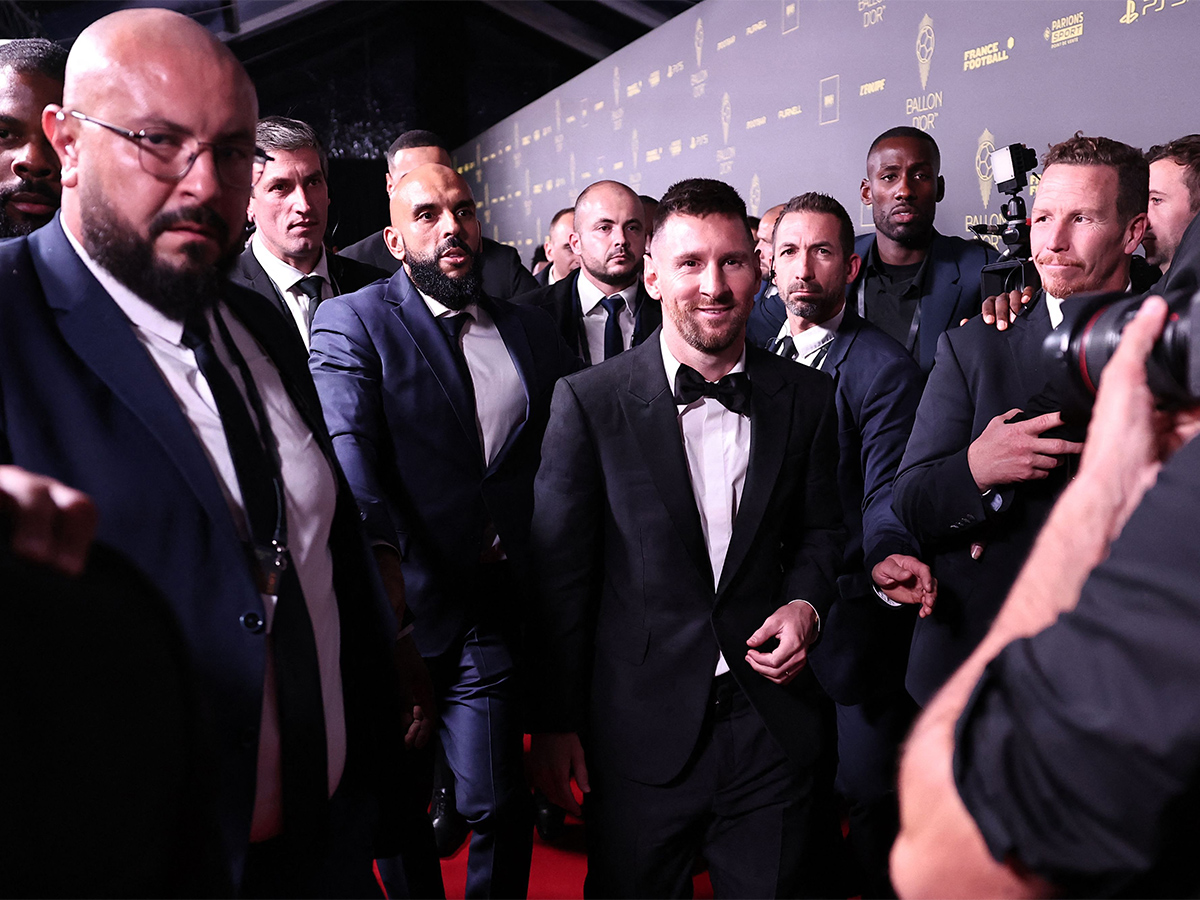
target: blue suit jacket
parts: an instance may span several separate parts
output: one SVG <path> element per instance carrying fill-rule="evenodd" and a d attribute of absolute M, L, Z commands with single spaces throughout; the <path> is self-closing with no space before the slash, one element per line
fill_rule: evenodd
<path fill-rule="evenodd" d="M 556 333 L 553 321 L 542 311 L 491 298 L 484 302 L 505 342 L 526 392 L 526 416 L 489 466 L 484 463 L 473 403 L 444 334 L 403 268 L 389 280 L 322 302 L 312 325 L 310 365 L 336 450 L 358 500 L 370 539 L 395 546 L 402 555 L 408 605 L 416 616 L 415 638 L 423 656 L 442 654 L 478 613 L 483 598 L 474 587 L 488 522 L 493 523 L 507 554 L 519 574 L 524 570 L 533 499 L 533 485 L 554 382 L 579 366 Z"/>
<path fill-rule="evenodd" d="M 892 508 L 892 485 L 912 428 L 924 381 L 916 363 L 900 344 L 847 308 L 821 370 L 833 376 L 839 427 L 838 485 L 848 536 L 842 573 L 838 579 L 839 597 L 824 628 L 821 642 L 813 654 L 814 670 L 829 694 L 840 703 L 859 703 L 874 689 L 885 689 L 903 680 L 914 610 L 889 608 L 873 593 L 870 569 L 890 554 L 920 555 L 918 542 L 900 522 Z"/>
<path fill-rule="evenodd" d="M 0 321 L 0 459 L 56 478 L 91 495 L 99 510 L 98 539 L 126 555 L 166 597 L 185 640 L 218 790 L 213 798 L 226 877 L 238 884 L 250 831 L 265 661 L 265 636 L 242 625 L 244 614 L 263 615 L 263 607 L 216 475 L 187 418 L 125 316 L 71 248 L 57 218 L 30 236 L 0 243 L 0 269 L 4 274 Z M 398 701 L 389 684 L 391 641 L 396 628 L 358 525 L 353 499 L 338 469 L 298 343 L 279 325 L 278 314 L 258 296 L 229 285 L 227 304 L 274 360 L 291 397 L 333 466 L 340 488 L 331 544 L 339 605 L 348 742 L 347 774 L 366 771 L 368 781 L 384 787 L 394 765 L 382 765 L 399 745 Z"/>

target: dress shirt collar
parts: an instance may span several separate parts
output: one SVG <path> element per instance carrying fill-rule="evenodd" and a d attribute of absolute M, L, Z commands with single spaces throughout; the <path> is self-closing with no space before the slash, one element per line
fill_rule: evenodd
<path fill-rule="evenodd" d="M 1052 328 L 1056 328 L 1062 323 L 1064 316 L 1062 309 L 1063 299 L 1052 296 L 1048 292 L 1044 292 L 1045 299 L 1047 306 L 1047 310 Z M 1132 282 L 1126 284 L 1125 292 L 1128 293 L 1132 290 Z"/>
<path fill-rule="evenodd" d="M 305 273 L 274 255 L 262 242 L 259 232 L 256 231 L 250 241 L 252 252 L 272 282 L 282 291 L 291 291 L 297 289 L 298 282 L 309 275 L 321 276 L 325 280 L 325 284 L 333 286 L 329 275 L 327 255 L 323 246 L 318 262 L 311 273 Z"/>
<path fill-rule="evenodd" d="M 777 337 L 777 341 L 787 337 L 791 338 L 797 350 L 797 359 L 804 360 L 825 346 L 833 341 L 844 317 L 845 309 L 844 303 L 839 312 L 825 322 L 811 327 L 795 334 L 791 333 L 790 319 L 785 321 Z"/>
<path fill-rule="evenodd" d="M 668 384 L 668 388 L 673 394 L 675 387 L 675 378 L 681 364 L 673 355 L 668 347 L 665 334 L 660 331 L 660 348 Z M 728 374 L 736 373 L 745 371 L 746 350 L 744 345 L 740 358 L 730 370 Z M 677 404 L 680 413 L 688 407 Z M 701 403 L 702 399 L 695 402 Z"/>
<path fill-rule="evenodd" d="M 445 318 L 461 312 L 467 313 L 473 321 L 482 322 L 481 311 L 477 303 L 469 303 L 461 310 L 455 310 L 443 304 L 414 286 L 435 319 Z"/>
<path fill-rule="evenodd" d="M 601 301 L 604 297 L 613 295 L 604 292 L 589 280 L 581 268 L 577 281 L 577 287 L 582 313 L 586 316 L 600 306 Z M 635 280 L 633 284 L 620 291 L 612 292 L 620 295 L 623 299 L 630 315 L 634 315 L 636 311 L 638 281 Z"/>
<path fill-rule="evenodd" d="M 62 227 L 68 241 L 88 269 L 125 315 L 138 329 L 153 334 L 171 344 L 181 345 L 183 332 L 183 322 L 172 320 L 148 302 L 137 295 L 91 257 L 70 231 L 60 221 L 44 227 Z"/>

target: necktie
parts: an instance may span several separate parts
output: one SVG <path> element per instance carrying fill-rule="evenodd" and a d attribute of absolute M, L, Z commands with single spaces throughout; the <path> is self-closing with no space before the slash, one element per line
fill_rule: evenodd
<path fill-rule="evenodd" d="M 318 275 L 309 275 L 301 279 L 294 287 L 308 298 L 309 302 L 307 313 L 307 317 L 310 328 L 317 307 L 321 301 L 321 294 L 324 278 Z"/>
<path fill-rule="evenodd" d="M 438 317 L 436 321 L 447 337 L 456 365 L 469 392 L 473 393 L 473 382 L 462 345 L 462 330 L 473 319 L 468 312 L 458 312 L 447 316 Z"/>
<path fill-rule="evenodd" d="M 624 298 L 618 294 L 603 297 L 600 302 L 608 314 L 605 326 L 604 341 L 604 351 L 606 360 L 616 356 L 624 350 L 624 341 L 620 326 L 619 311 L 625 304 Z"/>
<path fill-rule="evenodd" d="M 686 365 L 680 365 L 676 375 L 675 398 L 677 404 L 687 405 L 703 397 L 710 397 L 715 399 L 732 412 L 748 416 L 750 412 L 750 400 L 751 384 L 748 376 L 745 372 L 731 373 L 724 376 L 715 383 L 706 381 L 697 371 Z"/>
<path fill-rule="evenodd" d="M 287 525 L 282 481 L 274 441 L 262 402 L 247 366 L 218 318 L 224 342 L 239 368 L 246 391 L 262 430 L 256 427 L 240 391 L 213 348 L 207 319 L 202 312 L 191 315 L 185 324 L 182 343 L 193 351 L 198 366 L 208 383 L 222 422 L 250 528 L 255 574 L 262 592 L 277 596 L 271 636 L 275 667 L 280 730 L 283 818 L 285 835 L 302 842 L 317 840 L 326 820 L 328 790 L 326 732 L 315 640 L 303 593 L 286 548 Z"/>
<path fill-rule="evenodd" d="M 790 334 L 788 334 L 778 339 L 769 351 L 786 359 L 795 360 L 798 356 L 798 352 L 796 348 L 795 343 Z"/>

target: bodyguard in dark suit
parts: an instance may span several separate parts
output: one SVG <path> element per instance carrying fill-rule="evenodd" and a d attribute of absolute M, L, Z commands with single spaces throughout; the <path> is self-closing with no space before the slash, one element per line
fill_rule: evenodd
<path fill-rule="evenodd" d="M 661 309 L 657 301 L 648 295 L 642 283 L 641 266 L 646 244 L 643 202 L 630 188 L 615 181 L 600 181 L 586 187 L 577 200 L 571 242 L 581 267 L 556 284 L 516 297 L 514 302 L 541 308 L 553 318 L 565 343 L 585 365 L 595 364 L 644 341 L 661 323 Z"/>
<path fill-rule="evenodd" d="M 373 570 L 351 496 L 334 458 L 302 351 L 277 328 L 277 314 L 257 296 L 227 284 L 220 267 L 241 227 L 250 191 L 257 106 L 252 85 L 238 61 L 208 32 L 178 13 L 146 9 L 115 13 L 86 28 L 72 48 L 63 106 L 48 106 L 42 123 L 63 165 L 62 218 L 2 246 L 5 302 L 0 307 L 0 459 L 53 477 L 90 495 L 99 512 L 98 538 L 131 562 L 163 596 L 183 642 L 187 674 L 196 691 L 203 768 L 210 774 L 218 841 L 216 872 L 228 892 L 345 895 L 368 889 L 376 815 L 398 782 L 389 758 L 401 744 L 396 672 L 390 659 L 397 628 Z M 146 151 L 123 130 L 128 124 L 152 130 L 155 152 Z"/>
<path fill-rule="evenodd" d="M 476 262 L 484 293 L 493 298 L 506 299 L 537 289 L 538 283 L 521 262 L 517 249 L 481 236 L 482 248 Z M 386 190 L 390 198 L 393 185 L 416 166 L 432 163 L 453 167 L 449 153 L 438 136 L 426 130 L 412 130 L 401 134 L 387 150 Z M 392 254 L 384 236 L 383 229 L 341 250 L 341 256 L 384 270 L 389 276 L 401 268 L 401 261 Z"/>
<path fill-rule="evenodd" d="M 894 896 L 887 874 L 889 850 L 899 827 L 894 779 L 898 749 L 917 709 L 902 686 L 915 611 L 902 604 L 917 604 L 924 614 L 933 607 L 937 588 L 915 541 L 892 511 L 892 484 L 912 425 L 923 382 L 918 366 L 899 344 L 846 308 L 845 287 L 854 279 L 861 261 L 853 252 L 853 226 L 845 210 L 832 197 L 811 193 L 795 197 L 784 207 L 774 232 L 774 277 L 789 312 L 776 342 L 775 353 L 831 375 L 836 388 L 840 449 L 838 483 L 849 538 L 838 583 L 839 597 L 824 628 L 821 646 L 813 654 L 814 672 L 838 705 L 838 790 L 850 805 L 850 839 L 859 870 L 855 892 L 867 897 Z"/>
<path fill-rule="evenodd" d="M 318 304 L 332 295 L 354 291 L 389 274 L 382 270 L 326 252 L 323 241 L 327 225 L 329 201 L 326 154 L 315 133 L 305 122 L 274 115 L 260 120 L 256 128 L 256 144 L 268 156 L 255 164 L 248 218 L 257 228 L 236 262 L 230 276 L 233 281 L 260 294 L 277 307 L 308 348 L 311 320 Z"/>
<path fill-rule="evenodd" d="M 1148 167 L 1138 150 L 1108 139 L 1076 136 L 1052 148 L 1043 160 L 1044 170 L 1031 214 L 1034 261 L 1044 288 L 1025 315 L 1017 317 L 1005 332 L 977 318 L 943 336 L 894 488 L 896 513 L 930 553 L 940 592 L 933 614 L 916 624 L 906 681 L 913 698 L 923 706 L 982 639 L 1018 573 L 1055 499 L 1068 481 L 1084 434 L 1079 426 L 1062 430 L 1042 346 L 1072 295 L 1093 291 L 1120 291 L 1128 288 L 1131 257 L 1145 228 Z"/>
<path fill-rule="evenodd" d="M 522 730 L 516 696 L 534 476 L 553 383 L 575 365 L 544 313 L 487 297 L 480 291 L 474 265 L 479 248 L 479 225 L 468 186 L 453 170 L 432 163 L 415 169 L 394 185 L 388 240 L 405 264 L 390 280 L 323 303 L 314 324 L 311 367 L 339 457 L 347 472 L 386 577 L 401 578 L 416 620 L 413 634 L 433 676 L 442 718 L 441 737 L 455 779 L 458 808 L 474 829 L 468 865 L 467 896 L 524 896 L 527 887 L 532 829 L 522 768 Z"/>
<path fill-rule="evenodd" d="M 534 278 L 540 287 L 547 287 L 565 279 L 575 270 L 579 268 L 580 259 L 572 247 L 570 237 L 574 230 L 574 207 L 567 207 L 557 211 L 551 220 L 548 235 L 543 247 L 548 264 L 534 274 Z"/>
<path fill-rule="evenodd" d="M 638 347 L 558 383 L 537 480 L 533 538 L 537 572 L 533 742 L 536 779 L 552 801 L 576 811 L 569 776 L 586 792 L 589 896 L 689 896 L 694 859 L 703 851 L 717 896 L 798 896 L 830 889 L 816 880 L 817 789 L 812 769 L 826 738 L 821 693 L 806 665 L 807 653 L 834 597 L 834 572 L 841 550 L 832 383 L 825 377 L 744 345 L 744 325 L 760 278 L 742 202 L 732 187 L 699 178 L 673 186 L 661 200 L 645 283 L 665 311 L 663 330 Z"/>

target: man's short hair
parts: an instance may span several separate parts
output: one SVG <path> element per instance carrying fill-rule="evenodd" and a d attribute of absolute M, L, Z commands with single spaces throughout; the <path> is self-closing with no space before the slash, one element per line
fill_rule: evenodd
<path fill-rule="evenodd" d="M 1082 132 L 1076 132 L 1074 136 L 1060 143 L 1051 146 L 1042 159 L 1043 172 L 1052 165 L 1086 165 L 1111 167 L 1116 170 L 1118 179 L 1117 212 L 1127 222 L 1135 216 L 1146 212 L 1149 200 L 1149 164 L 1141 150 L 1108 138 L 1083 136 Z"/>
<path fill-rule="evenodd" d="M 315 132 L 308 124 L 300 120 L 279 116 L 268 116 L 259 120 L 256 127 L 256 145 L 270 154 L 274 151 L 294 151 L 306 148 L 314 148 L 319 158 L 322 174 L 328 177 L 328 165 L 327 154 Z"/>
<path fill-rule="evenodd" d="M 671 218 L 677 216 L 705 217 L 711 215 L 723 215 L 738 219 L 746 226 L 747 239 L 753 245 L 754 239 L 746 222 L 746 209 L 744 201 L 733 187 L 719 180 L 703 178 L 694 178 L 677 182 L 670 187 L 660 200 L 654 221 L 654 235 L 659 235 L 664 224 Z"/>
<path fill-rule="evenodd" d="M 59 82 L 64 81 L 68 51 L 60 45 L 49 40 L 38 38 L 13 40 L 0 46 L 0 68 L 10 68 L 21 74 L 39 74 Z"/>
<path fill-rule="evenodd" d="M 574 207 L 566 207 L 557 211 L 551 219 L 549 227 L 552 230 L 555 225 L 566 215 L 574 213 Z"/>
<path fill-rule="evenodd" d="M 1163 145 L 1154 145 L 1146 153 L 1146 160 L 1148 164 L 1167 159 L 1187 169 L 1184 179 L 1188 189 L 1190 211 L 1194 214 L 1200 212 L 1200 134 L 1190 134 Z"/>
<path fill-rule="evenodd" d="M 844 207 L 833 197 L 815 192 L 807 192 L 789 199 L 778 219 L 775 235 L 778 236 L 778 224 L 790 213 L 810 212 L 831 215 L 837 219 L 839 226 L 839 242 L 845 261 L 854 253 L 854 227 L 851 219 Z"/>
<path fill-rule="evenodd" d="M 912 126 L 898 126 L 887 130 L 876 137 L 869 147 L 867 155 L 868 159 L 881 142 L 896 138 L 916 139 L 928 143 L 931 149 L 934 168 L 936 172 L 940 172 L 940 150 L 935 139 L 928 133 Z"/>
<path fill-rule="evenodd" d="M 386 150 L 386 160 L 390 170 L 394 167 L 396 157 L 402 150 L 425 147 L 437 148 L 449 153 L 448 149 L 440 137 L 432 131 L 418 129 L 414 129 L 405 132 L 398 136 Z"/>

